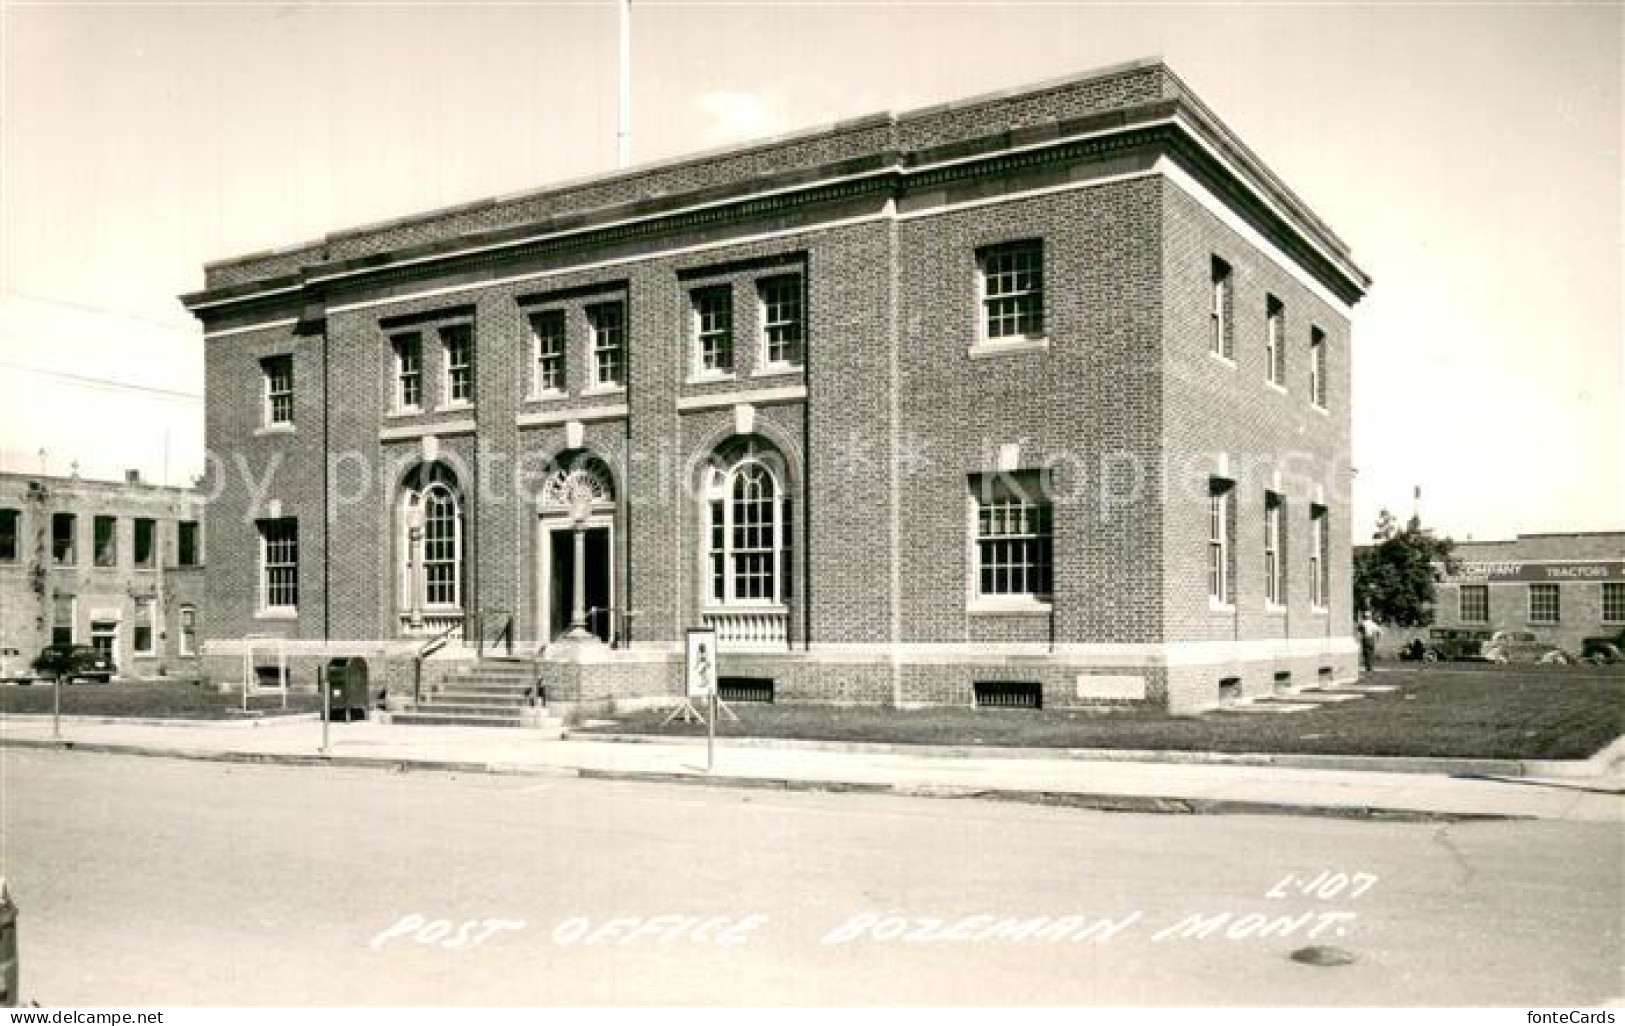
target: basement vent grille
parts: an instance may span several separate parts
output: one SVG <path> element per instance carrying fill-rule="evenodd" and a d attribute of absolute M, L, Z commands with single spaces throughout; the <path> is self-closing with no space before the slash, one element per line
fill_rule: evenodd
<path fill-rule="evenodd" d="M 732 703 L 762 703 L 771 704 L 774 700 L 774 680 L 762 678 L 722 677 L 718 681 L 718 696 L 722 701 Z"/>
<path fill-rule="evenodd" d="M 975 705 L 979 708 L 997 708 L 1040 709 L 1042 704 L 1042 689 L 1040 684 L 1033 682 L 992 681 L 974 683 Z"/>

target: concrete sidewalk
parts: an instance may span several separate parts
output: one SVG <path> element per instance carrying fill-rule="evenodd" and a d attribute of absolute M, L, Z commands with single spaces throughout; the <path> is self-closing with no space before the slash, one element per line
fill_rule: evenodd
<path fill-rule="evenodd" d="M 1427 818 L 1500 817 L 1625 822 L 1618 762 L 1595 777 L 1461 777 L 1442 774 L 1179 762 L 1095 761 L 1077 758 L 948 756 L 889 751 L 833 751 L 718 742 L 714 769 L 706 771 L 704 745 L 657 741 L 633 744 L 576 739 L 564 741 L 521 730 L 385 725 L 370 721 L 331 724 L 329 753 L 320 754 L 321 724 L 303 716 L 243 722 L 190 722 L 184 726 L 64 718 L 61 742 L 53 740 L 49 717 L 0 717 L 0 746 L 115 752 L 205 760 L 591 777 L 1026 801 L 1131 811 L 1272 813 Z"/>

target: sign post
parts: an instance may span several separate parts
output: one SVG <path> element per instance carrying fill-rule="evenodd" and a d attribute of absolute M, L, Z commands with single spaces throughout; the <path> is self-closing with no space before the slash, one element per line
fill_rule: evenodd
<path fill-rule="evenodd" d="M 699 722 L 714 723 L 716 690 L 717 631 L 713 628 L 692 628 L 687 631 L 685 647 L 685 694 L 682 703 L 665 719 L 664 724 L 680 717 L 686 722 Z M 709 719 L 694 706 L 695 698 L 703 699 L 713 712 Z M 710 760 L 709 750 L 714 729 L 708 728 L 708 769 Z"/>

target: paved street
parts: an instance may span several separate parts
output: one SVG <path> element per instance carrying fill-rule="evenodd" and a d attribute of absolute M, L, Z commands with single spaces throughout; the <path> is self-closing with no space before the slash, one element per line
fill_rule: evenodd
<path fill-rule="evenodd" d="M 1625 846 L 1618 823 L 1498 822 L 1443 825 L 1291 817 L 1123 815 L 994 803 L 557 779 L 203 763 L 91 753 L 7 749 L 0 754 L 0 862 L 21 907 L 23 995 L 44 1004 L 706 1004 L 710 1003 L 1584 1005 L 1624 996 Z M 1357 957 L 1349 967 L 1307 967 L 1287 955 L 1309 945 L 1337 945 Z"/>

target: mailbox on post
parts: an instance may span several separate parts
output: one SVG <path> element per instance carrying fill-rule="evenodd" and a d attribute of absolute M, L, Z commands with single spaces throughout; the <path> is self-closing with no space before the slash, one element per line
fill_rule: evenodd
<path fill-rule="evenodd" d="M 347 722 L 357 718 L 366 718 L 369 701 L 368 667 L 366 661 L 358 657 L 341 657 L 330 660 L 326 667 L 323 685 L 327 690 L 327 706 L 329 719 L 341 718 Z"/>

